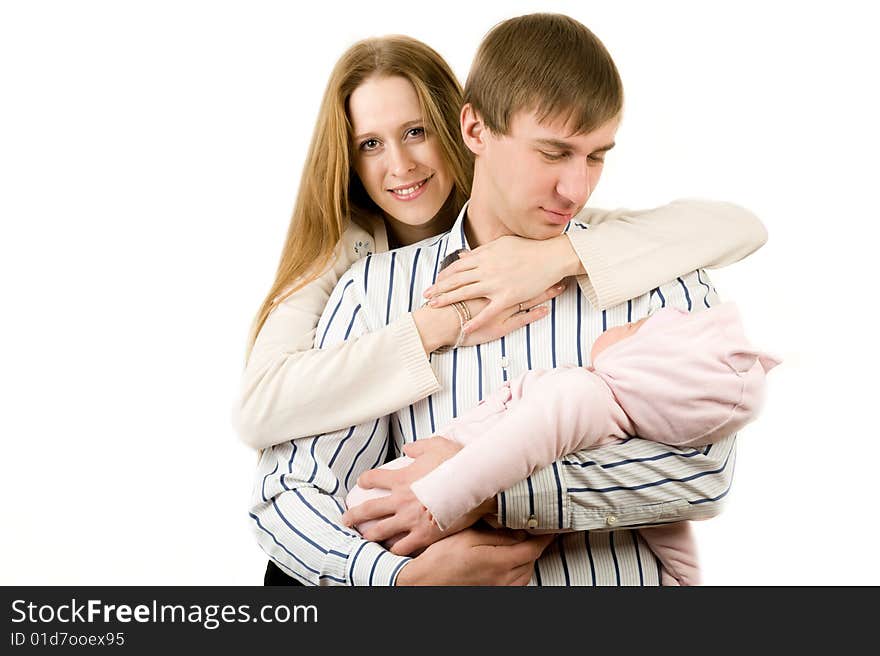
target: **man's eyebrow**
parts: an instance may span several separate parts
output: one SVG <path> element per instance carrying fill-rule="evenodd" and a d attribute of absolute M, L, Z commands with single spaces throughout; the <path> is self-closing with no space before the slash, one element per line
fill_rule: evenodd
<path fill-rule="evenodd" d="M 535 144 L 540 146 L 552 148 L 559 150 L 572 150 L 572 145 L 564 141 L 553 139 L 536 139 Z M 616 144 L 613 142 L 596 149 L 591 153 L 599 153 L 606 152 L 614 148 Z"/>
<path fill-rule="evenodd" d="M 399 126 L 399 130 L 405 130 L 418 125 L 422 125 L 423 123 L 422 119 L 415 119 L 410 121 L 406 122 Z M 375 132 L 368 132 L 358 135 L 354 136 L 353 139 L 355 141 L 360 141 L 368 137 L 372 136 Z"/>

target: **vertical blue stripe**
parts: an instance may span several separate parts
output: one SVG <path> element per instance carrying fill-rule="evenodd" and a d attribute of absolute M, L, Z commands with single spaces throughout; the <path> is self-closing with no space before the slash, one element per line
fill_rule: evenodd
<path fill-rule="evenodd" d="M 529 498 L 529 513 L 530 517 L 534 515 L 534 495 L 531 475 L 526 478 Z"/>
<path fill-rule="evenodd" d="M 366 296 L 368 285 L 369 270 L 372 257 L 372 254 L 366 257 L 364 277 L 364 291 Z"/>
<path fill-rule="evenodd" d="M 630 323 L 632 322 L 632 300 L 628 300 L 627 303 L 627 322 Z"/>
<path fill-rule="evenodd" d="M 502 493 L 500 496 L 500 506 L 499 510 L 500 514 L 500 523 L 505 526 L 506 522 L 506 493 Z"/>
<path fill-rule="evenodd" d="M 570 586 L 571 582 L 564 550 L 564 542 L 562 539 L 558 539 L 557 542 L 562 566 L 565 579 L 565 586 Z"/>
<path fill-rule="evenodd" d="M 706 287 L 706 291 L 704 295 L 703 302 L 708 309 L 710 305 L 708 301 L 708 296 L 710 292 L 710 286 L 704 282 L 701 275 L 701 270 L 698 269 L 696 272 L 697 274 L 698 280 L 702 285 Z"/>
<path fill-rule="evenodd" d="M 433 409 L 433 403 L 432 401 L 433 395 L 428 397 L 428 404 L 429 414 L 431 429 L 431 434 L 434 434 L 436 431 L 434 414 Z"/>
<path fill-rule="evenodd" d="M 358 304 L 352 314 L 352 316 L 345 333 L 344 341 L 348 341 L 353 324 L 358 313 L 361 308 L 361 304 Z"/>
<path fill-rule="evenodd" d="M 501 350 L 502 358 L 506 357 L 506 341 L 503 335 L 500 340 L 501 342 Z M 502 369 L 503 381 L 506 382 L 508 378 L 507 374 L 507 370 L 504 366 Z"/>
<path fill-rule="evenodd" d="M 587 530 L 584 534 L 585 545 L 587 552 L 589 563 L 591 577 L 593 586 L 597 586 L 596 578 L 595 567 L 590 544 L 590 540 L 591 532 Z"/>
<path fill-rule="evenodd" d="M 581 293 L 577 293 L 576 296 L 577 318 L 576 330 L 577 350 L 577 359 L 579 368 L 583 366 L 582 347 L 582 333 L 581 335 L 582 325 Z"/>
<path fill-rule="evenodd" d="M 526 339 L 527 361 L 527 368 L 531 370 L 532 368 L 531 349 L 530 330 L 530 326 L 528 323 L 525 328 L 526 328 Z"/>
<path fill-rule="evenodd" d="M 482 401 L 483 397 L 482 372 L 482 361 L 480 345 L 476 345 L 476 350 L 478 369 L 478 400 Z"/>
<path fill-rule="evenodd" d="M 556 349 L 556 298 L 551 299 L 551 345 L 552 367 L 556 368 L 557 364 Z"/>
<path fill-rule="evenodd" d="M 433 276 L 432 280 L 432 284 L 436 282 L 440 257 L 441 246 L 443 240 L 437 242 L 437 253 L 435 261 Z"/>
<path fill-rule="evenodd" d="M 659 297 L 661 301 L 661 308 L 665 308 L 666 302 L 665 298 L 662 293 L 659 287 L 655 289 L 655 290 Z"/>
<path fill-rule="evenodd" d="M 412 440 L 415 441 L 416 439 L 416 425 L 414 413 L 414 409 L 411 404 L 409 407 L 410 421 L 411 419 Z"/>
<path fill-rule="evenodd" d="M 602 310 L 602 330 L 604 333 L 607 329 L 607 314 L 606 310 Z"/>
<path fill-rule="evenodd" d="M 350 490 L 349 483 L 349 479 L 355 468 L 357 461 L 362 453 L 366 450 L 371 443 L 377 429 L 380 419 L 376 419 L 371 433 L 368 439 L 355 456 L 353 460 L 350 468 L 345 478 L 345 484 L 346 490 Z"/>
<path fill-rule="evenodd" d="M 385 323 L 388 324 L 390 320 L 390 310 L 393 291 L 395 262 L 396 252 L 392 251 L 391 253 L 390 274 L 387 299 L 386 312 L 386 318 Z"/>
<path fill-rule="evenodd" d="M 392 440 L 386 438 L 386 443 L 385 448 L 380 451 L 379 455 L 376 460 L 370 468 L 370 469 L 374 469 L 378 467 L 383 462 L 388 460 L 387 457 L 391 450 L 392 444 Z"/>
<path fill-rule="evenodd" d="M 317 442 L 318 436 L 312 438 L 312 442 L 310 450 L 310 454 L 314 462 L 314 467 L 312 472 L 307 482 L 312 483 L 316 475 L 318 464 L 315 455 L 315 447 Z"/>
<path fill-rule="evenodd" d="M 536 581 L 536 586 L 542 586 L 542 582 L 540 570 L 537 559 L 534 564 L 534 569 Z"/>
<path fill-rule="evenodd" d="M 677 279 L 681 285 L 684 291 L 687 302 L 687 308 L 689 312 L 692 310 L 692 304 L 689 292 L 687 287 L 685 283 L 680 276 Z"/>
<path fill-rule="evenodd" d="M 416 277 L 418 261 L 421 249 L 422 248 L 417 248 L 415 253 L 414 260 L 412 264 L 412 269 L 411 282 L 409 292 L 408 312 L 412 312 L 413 300 L 413 296 L 415 277 Z"/>
<path fill-rule="evenodd" d="M 338 301 L 327 323 L 318 348 L 323 348 L 324 341 L 339 309 L 343 300 L 345 293 L 353 282 L 353 280 L 349 280 L 345 285 Z"/>
<path fill-rule="evenodd" d="M 277 471 L 279 466 L 277 460 L 275 466 L 272 471 L 265 475 L 263 479 L 262 488 L 261 492 L 263 501 L 267 502 L 268 500 L 266 496 L 265 489 L 266 479 L 270 476 L 274 475 Z M 284 480 L 282 476 L 281 480 L 283 485 Z"/>
<path fill-rule="evenodd" d="M 371 568 L 369 579 L 369 583 L 368 581 L 369 586 L 373 586 L 374 575 L 375 573 L 376 567 L 380 559 L 384 555 L 385 551 L 381 551 L 378 555 Z"/>
<path fill-rule="evenodd" d="M 453 356 L 452 363 L 452 383 L 451 387 L 452 405 L 452 417 L 454 418 L 458 416 L 457 409 L 457 369 L 458 349 L 454 349 L 452 355 Z"/>
<path fill-rule="evenodd" d="M 615 532 L 611 531 L 608 533 L 609 537 L 609 544 L 614 564 L 616 576 L 616 585 L 620 586 L 621 582 L 619 565 L 616 552 L 614 545 L 614 538 Z"/>
<path fill-rule="evenodd" d="M 639 541 L 638 533 L 635 529 L 630 531 L 633 541 L 634 549 L 636 554 L 637 564 L 639 572 L 639 585 L 644 587 L 644 578 L 640 554 Z"/>
<path fill-rule="evenodd" d="M 552 465 L 557 489 L 558 520 L 558 528 L 563 529 L 563 507 L 562 486 L 557 463 L 553 461 Z"/>

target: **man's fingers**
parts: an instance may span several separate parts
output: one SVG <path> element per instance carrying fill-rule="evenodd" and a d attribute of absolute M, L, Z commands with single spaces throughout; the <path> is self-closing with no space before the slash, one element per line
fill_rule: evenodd
<path fill-rule="evenodd" d="M 390 489 L 398 483 L 402 475 L 399 470 L 377 468 L 369 470 L 360 475 L 356 482 L 358 486 L 365 489 L 378 488 L 383 488 Z"/>
<path fill-rule="evenodd" d="M 407 536 L 395 542 L 391 549 L 391 550 L 395 555 L 404 556 L 412 554 L 414 551 L 420 547 L 425 546 L 419 538 L 411 532 Z"/>
<path fill-rule="evenodd" d="M 422 456 L 427 451 L 434 446 L 438 438 L 436 435 L 431 437 L 419 439 L 411 443 L 405 444 L 402 449 L 405 456 L 413 459 Z"/>
<path fill-rule="evenodd" d="M 393 514 L 396 508 L 394 502 L 388 497 L 382 497 L 384 498 L 367 501 L 347 510 L 342 517 L 343 523 L 348 526 L 354 526 L 362 523 L 368 520 L 382 518 Z"/>
<path fill-rule="evenodd" d="M 528 585 L 534 571 L 534 563 L 532 562 L 517 566 L 510 571 L 510 577 L 508 585 L 515 586 L 523 586 Z"/>
<path fill-rule="evenodd" d="M 375 542 L 381 542 L 397 535 L 407 529 L 406 522 L 396 515 L 392 515 L 378 521 L 362 534 L 365 539 Z"/>

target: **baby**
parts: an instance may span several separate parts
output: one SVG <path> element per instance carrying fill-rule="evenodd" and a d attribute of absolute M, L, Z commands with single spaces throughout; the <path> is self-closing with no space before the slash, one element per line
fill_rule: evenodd
<path fill-rule="evenodd" d="M 591 352 L 592 368 L 568 366 L 550 370 L 530 370 L 507 383 L 437 433 L 465 447 L 410 487 L 442 530 L 484 501 L 565 455 L 582 449 L 612 443 L 633 435 L 678 447 L 695 447 L 710 444 L 741 429 L 756 416 L 763 398 L 765 374 L 780 361 L 751 347 L 745 337 L 735 304 L 727 303 L 693 314 L 667 307 L 640 321 L 607 330 L 595 341 Z M 662 585 L 695 585 L 699 583 L 696 549 L 688 521 L 638 529 L 661 564 Z M 383 489 L 365 489 L 355 486 L 345 499 L 349 508 L 390 493 Z M 382 467 L 399 468 L 414 462 L 404 455 Z M 370 521 L 357 526 L 363 532 Z"/>

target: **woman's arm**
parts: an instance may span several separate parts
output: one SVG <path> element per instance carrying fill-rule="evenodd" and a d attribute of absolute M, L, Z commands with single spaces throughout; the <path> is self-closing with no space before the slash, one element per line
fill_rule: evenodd
<path fill-rule="evenodd" d="M 262 449 L 293 439 L 334 431 L 385 415 L 415 402 L 437 391 L 439 387 L 427 355 L 442 346 L 454 344 L 460 334 L 459 314 L 451 307 L 438 308 L 422 307 L 373 332 L 322 349 L 325 335 L 317 335 L 317 325 L 332 291 L 341 276 L 365 251 L 371 235 L 354 224 L 344 233 L 331 267 L 319 277 L 287 298 L 270 313 L 258 335 L 243 374 L 241 392 L 233 421 L 242 440 L 253 448 Z M 544 316 L 546 312 L 515 314 L 507 312 L 495 318 L 479 336 L 478 342 L 496 338 Z M 550 290 L 535 300 L 540 303 L 558 294 L 559 290 Z"/>
<path fill-rule="evenodd" d="M 636 211 L 586 209 L 582 217 L 592 227 L 588 230 L 571 231 L 567 236 L 583 268 L 578 274 L 578 283 L 590 302 L 599 309 L 606 309 L 642 294 L 680 275 L 702 268 L 721 268 L 739 261 L 762 247 L 767 242 L 767 232 L 761 221 L 750 211 L 731 203 L 693 199 L 682 199 L 656 209 Z"/>
<path fill-rule="evenodd" d="M 345 233 L 337 248 L 332 266 L 319 277 L 287 298 L 270 313 L 258 335 L 243 374 L 240 398 L 234 414 L 234 423 L 242 440 L 251 447 L 262 449 L 291 439 L 324 433 L 382 416 L 435 392 L 440 387 L 425 354 L 456 338 L 459 326 L 457 315 L 451 307 L 441 312 L 427 308 L 403 316 L 380 330 L 321 350 L 322 336 L 316 334 L 317 324 L 333 289 L 341 276 L 365 251 L 364 244 L 369 244 L 370 235 L 354 224 Z M 424 342 L 416 324 L 416 313 L 425 331 Z"/>
<path fill-rule="evenodd" d="M 762 246 L 768 237 L 764 226 L 754 214 L 734 204 L 711 201 L 684 199 L 656 209 L 638 211 L 585 209 L 579 218 L 591 226 L 589 230 L 574 230 L 555 238 L 539 241 L 513 236 L 505 236 L 467 253 L 440 274 L 435 284 L 424 292 L 438 308 L 457 301 L 481 296 L 490 299 L 490 305 L 471 322 L 469 330 L 476 330 L 504 307 L 515 306 L 564 277 L 575 275 L 582 290 L 597 309 L 606 309 L 644 293 L 682 274 L 701 268 L 719 268 L 740 260 Z"/>

